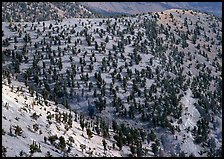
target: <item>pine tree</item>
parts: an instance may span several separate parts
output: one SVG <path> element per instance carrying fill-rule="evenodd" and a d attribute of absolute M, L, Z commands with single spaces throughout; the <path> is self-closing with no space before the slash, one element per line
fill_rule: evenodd
<path fill-rule="evenodd" d="M 112 127 L 115 133 L 118 129 L 118 126 L 116 121 L 114 120 L 112 120 Z"/>
<path fill-rule="evenodd" d="M 142 157 L 143 153 L 142 155 L 142 144 L 140 142 L 137 146 L 137 157 Z"/>
<path fill-rule="evenodd" d="M 82 144 L 81 143 L 80 147 L 82 151 L 82 153 L 85 148 L 86 150 L 86 145 Z"/>
<path fill-rule="evenodd" d="M 133 157 L 136 153 L 136 146 L 132 145 L 130 145 L 130 150 L 132 154 Z"/>
<path fill-rule="evenodd" d="M 21 127 L 17 125 L 15 128 L 15 134 L 21 136 L 21 135 L 23 131 Z"/>
<path fill-rule="evenodd" d="M 95 49 L 97 52 L 98 48 L 98 44 L 95 40 Z"/>
<path fill-rule="evenodd" d="M 83 132 L 84 129 L 84 125 L 85 127 L 84 121 L 85 120 L 80 118 L 80 125 L 82 129 Z"/>
<path fill-rule="evenodd" d="M 152 152 L 153 152 L 155 156 L 157 156 L 158 150 L 158 148 L 156 144 L 154 142 L 151 146 Z"/>
<path fill-rule="evenodd" d="M 6 157 L 7 149 L 6 147 L 2 146 L 2 157 Z"/>
<path fill-rule="evenodd" d="M 93 137 L 92 135 L 92 131 L 88 128 L 85 130 L 87 130 L 87 134 L 89 139 Z"/>
<path fill-rule="evenodd" d="M 109 37 L 107 36 L 105 40 L 106 43 L 110 42 L 109 41 Z"/>
<path fill-rule="evenodd" d="M 65 138 L 62 136 L 60 136 L 59 139 L 59 145 L 62 151 L 63 150 L 66 148 Z"/>
<path fill-rule="evenodd" d="M 117 143 L 118 148 L 119 146 L 119 150 L 122 150 L 123 144 L 123 142 L 122 137 L 119 137 Z"/>
<path fill-rule="evenodd" d="M 49 136 L 48 139 L 52 145 L 58 138 L 57 135 L 51 135 L 53 136 Z"/>
<path fill-rule="evenodd" d="M 102 143 L 104 147 L 104 151 L 107 151 L 106 145 L 108 144 L 106 142 L 104 138 L 102 141 Z"/>
<path fill-rule="evenodd" d="M 46 144 L 47 140 L 47 137 L 45 135 L 44 137 L 44 141 Z"/>

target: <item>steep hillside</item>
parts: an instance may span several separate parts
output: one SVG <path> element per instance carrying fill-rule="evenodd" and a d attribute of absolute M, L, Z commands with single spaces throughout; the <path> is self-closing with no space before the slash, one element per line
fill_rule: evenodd
<path fill-rule="evenodd" d="M 96 126 L 93 120 L 84 118 L 77 113 L 72 112 L 60 105 L 55 106 L 51 101 L 46 105 L 43 99 L 38 102 L 35 100 L 36 96 L 31 96 L 24 84 L 13 80 L 11 85 L 5 84 L 6 80 L 2 84 L 2 134 L 2 150 L 7 150 L 2 152 L 2 156 L 19 157 L 48 157 L 52 156 L 57 157 L 88 157 L 92 156 L 99 157 L 106 156 L 110 157 L 117 156 L 122 156 L 116 147 L 112 149 L 113 140 L 105 139 L 107 146 L 106 145 L 107 150 L 104 151 L 103 140 L 104 138 L 93 132 L 91 137 L 87 136 L 86 129 L 82 129 L 79 123 L 80 119 L 84 119 L 86 124 L 90 124 Z"/>
<path fill-rule="evenodd" d="M 75 2 L 2 2 L 2 21 L 4 22 L 8 22 L 11 20 L 17 22 L 25 21 L 26 22 L 42 21 L 55 20 L 60 20 L 63 18 L 67 18 L 76 17 L 76 18 L 80 17 L 85 18 L 96 17 L 94 14 L 89 11 L 83 6 Z"/>
<path fill-rule="evenodd" d="M 57 140 L 51 144 L 57 149 L 69 151 L 68 155 L 72 156 L 76 154 L 86 156 L 85 152 L 80 154 L 80 141 L 88 145 L 94 144 L 90 151 L 95 148 L 94 152 L 102 154 L 105 146 L 101 146 L 103 137 L 112 148 L 105 147 L 105 156 L 221 156 L 222 148 L 222 108 L 221 103 L 222 91 L 221 87 L 222 81 L 221 73 L 222 69 L 222 23 L 220 19 L 211 15 L 190 10 L 171 9 L 166 11 L 115 18 L 70 18 L 59 21 L 29 22 L 17 23 L 18 22 L 2 23 L 2 72 L 3 82 L 11 87 L 17 86 L 16 81 L 24 83 L 23 89 L 28 90 L 29 94 L 34 97 L 36 103 L 46 103 L 49 111 L 58 106 L 61 111 L 53 113 L 38 111 L 43 115 L 40 119 L 43 128 L 41 138 L 36 132 L 33 137 L 26 129 L 22 122 L 17 122 L 27 136 L 24 145 L 32 142 L 29 138 L 35 138 L 38 142 L 43 141 L 43 134 L 47 138 L 56 133 L 60 136 L 64 136 L 67 142 L 68 135 L 74 136 L 75 143 L 71 151 L 64 143 L 62 137 L 59 145 Z M 12 140 L 23 140 L 22 136 L 11 139 L 5 133 L 3 146 L 11 153 L 5 155 L 11 156 L 15 150 L 14 146 L 7 144 Z M 24 107 L 21 98 L 19 106 L 14 102 L 8 105 L 16 105 L 16 110 L 4 108 L 3 115 L 13 118 L 10 114 L 21 117 L 19 114 L 13 114 L 20 107 Z M 62 113 L 66 109 L 82 114 L 80 118 L 75 119 L 75 115 L 70 118 Z M 96 136 L 84 142 L 80 135 L 82 131 L 77 129 L 80 125 L 90 138 L 92 133 Z M 47 134 L 48 128 L 44 129 L 46 123 L 52 123 L 52 134 Z M 3 118 L 4 130 L 8 132 L 10 122 Z M 24 115 L 25 125 L 30 125 L 30 119 Z M 42 143 L 44 156 L 48 143 Z M 90 118 L 95 124 L 85 123 Z M 63 154 L 52 152 L 53 156 L 59 156 Z M 58 130 L 56 122 L 61 122 L 57 125 L 64 133 Z M 10 97 L 4 96 L 3 103 Z M 79 134 L 76 139 L 72 132 Z M 11 96 L 9 102 L 15 98 Z M 35 111 L 40 109 L 35 107 Z M 28 154 L 29 146 L 26 150 Z"/>

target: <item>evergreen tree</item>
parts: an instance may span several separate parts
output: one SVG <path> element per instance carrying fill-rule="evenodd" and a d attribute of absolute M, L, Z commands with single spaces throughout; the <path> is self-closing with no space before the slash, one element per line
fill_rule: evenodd
<path fill-rule="evenodd" d="M 143 153 L 142 155 L 142 144 L 139 143 L 137 147 L 137 157 L 142 157 Z"/>
<path fill-rule="evenodd" d="M 102 143 L 104 147 L 104 151 L 107 151 L 106 145 L 108 144 L 106 142 L 104 138 L 102 141 Z"/>
<path fill-rule="evenodd" d="M 112 127 L 115 133 L 118 129 L 118 126 L 116 121 L 114 120 L 112 120 Z"/>
<path fill-rule="evenodd" d="M 117 142 L 117 146 L 119 147 L 119 150 L 122 150 L 123 144 L 122 136 L 121 138 L 120 136 Z"/>
<path fill-rule="evenodd" d="M 151 146 L 152 152 L 153 152 L 156 157 L 158 152 L 158 147 L 154 142 Z"/>
<path fill-rule="evenodd" d="M 15 128 L 15 134 L 21 136 L 21 135 L 23 131 L 21 127 L 17 125 Z"/>
<path fill-rule="evenodd" d="M 92 131 L 88 128 L 85 130 L 87 130 L 87 134 L 89 139 L 93 137 L 92 135 Z"/>
<path fill-rule="evenodd" d="M 65 139 L 63 136 L 60 136 L 59 139 L 59 145 L 62 151 L 63 150 L 64 150 L 66 146 Z"/>
<path fill-rule="evenodd" d="M 133 156 L 136 154 L 136 147 L 134 145 L 130 145 L 130 150 Z"/>
<path fill-rule="evenodd" d="M 6 157 L 7 149 L 6 147 L 2 146 L 2 157 Z"/>
<path fill-rule="evenodd" d="M 85 127 L 84 121 L 85 120 L 80 118 L 80 125 L 82 129 L 83 132 L 84 129 L 84 125 Z"/>

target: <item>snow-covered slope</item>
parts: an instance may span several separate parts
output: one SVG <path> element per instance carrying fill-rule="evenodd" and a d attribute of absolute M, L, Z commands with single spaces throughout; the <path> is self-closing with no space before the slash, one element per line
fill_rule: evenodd
<path fill-rule="evenodd" d="M 60 152 L 65 149 L 61 148 L 63 138 L 52 143 L 48 141 L 44 142 L 44 135 L 48 138 L 53 135 L 64 136 L 66 142 L 71 135 L 75 142 L 71 144 L 68 156 L 89 156 L 88 151 L 93 151 L 93 156 L 129 156 L 132 152 L 132 156 L 181 156 L 185 155 L 204 156 L 220 156 L 221 144 L 222 139 L 221 135 L 222 129 L 220 124 L 222 117 L 221 101 L 222 41 L 222 25 L 221 20 L 211 15 L 190 10 L 170 9 L 162 12 L 150 13 L 128 17 L 110 18 L 70 18 L 59 21 L 26 22 L 20 23 L 2 23 L 3 32 L 2 43 L 3 104 L 8 101 L 9 106 L 3 107 L 3 128 L 7 132 L 3 137 L 3 146 L 8 148 L 6 155 L 11 156 L 19 155 L 21 149 L 10 144 L 23 140 L 23 149 L 29 156 L 29 145 L 35 140 L 40 145 L 42 153 L 35 152 L 33 156 L 45 156 L 48 150 L 54 156 L 66 155 Z M 16 125 L 22 128 L 23 132 L 20 136 L 15 137 L 8 135 L 11 124 L 13 134 Z M 73 124 L 63 112 L 68 112 L 71 110 Z M 16 92 L 18 85 L 25 91 L 23 95 L 17 96 L 21 91 Z M 42 115 L 35 120 L 30 117 L 35 112 Z M 92 129 L 93 137 L 89 140 L 86 132 Z M 104 154 L 103 135 L 106 139 L 107 149 Z M 81 116 L 85 117 L 84 131 L 81 130 L 82 123 Z M 87 149 L 82 152 L 80 148 L 80 144 L 85 144 Z M 13 92 L 9 92 L 13 84 Z M 69 150 L 68 142 L 65 150 Z M 31 132 L 38 127 L 37 132 Z M 59 149 L 54 153 L 52 149 Z M 30 97 L 32 93 L 34 97 Z M 37 104 L 38 100 L 41 104 Z"/>
<path fill-rule="evenodd" d="M 56 107 L 52 102 L 49 102 L 50 105 L 46 106 L 47 105 L 34 104 L 32 107 L 32 103 L 36 101 L 35 96 L 31 97 L 24 85 L 24 84 L 17 82 L 13 81 L 12 85 L 7 85 L 3 83 L 2 84 L 2 129 L 4 129 L 5 135 L 2 135 L 2 146 L 7 148 L 6 156 L 12 157 L 15 156 L 20 156 L 22 150 L 22 156 L 30 156 L 30 146 L 35 140 L 40 147 L 41 152 L 35 152 L 32 156 L 42 157 L 47 156 L 47 151 L 49 151 L 52 156 L 56 157 L 65 156 L 64 152 L 56 148 L 47 141 L 45 144 L 44 140 L 44 136 L 56 135 L 59 137 L 63 135 L 67 143 L 69 136 L 73 136 L 74 142 L 70 146 L 71 152 L 67 154 L 69 157 L 82 156 L 90 156 L 89 152 L 93 151 L 92 152 L 92 156 L 106 156 L 110 157 L 117 156 L 122 156 L 122 153 L 116 149 L 112 149 L 113 140 L 109 139 L 105 139 L 107 143 L 108 150 L 105 152 L 102 143 L 103 137 L 93 134 L 93 136 L 90 140 L 86 134 L 86 130 L 82 131 L 79 123 L 73 121 L 72 128 L 67 131 L 65 131 L 63 123 L 57 123 L 53 118 L 50 125 L 47 119 L 47 114 L 56 114 L 55 109 L 58 108 L 58 112 L 62 112 L 69 113 L 69 110 L 60 107 Z M 22 135 L 15 135 L 14 130 L 14 126 L 18 126 L 22 128 Z M 86 149 L 82 153 L 80 146 L 81 144 L 86 145 Z M 35 113 L 40 116 L 36 120 L 31 117 Z M 33 127 L 36 123 L 39 127 L 37 131 L 34 130 Z M 16 92 L 17 87 L 22 87 L 23 91 Z M 12 129 L 12 133 L 10 136 L 10 126 Z M 10 87 L 13 85 L 13 92 Z M 76 115 L 72 112 L 72 116 Z"/>

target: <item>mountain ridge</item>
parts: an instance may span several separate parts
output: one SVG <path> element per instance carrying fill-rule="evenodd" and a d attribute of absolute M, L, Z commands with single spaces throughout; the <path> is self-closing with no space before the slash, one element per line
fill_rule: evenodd
<path fill-rule="evenodd" d="M 154 12 L 163 11 L 169 9 L 194 9 L 200 11 L 206 11 L 209 13 L 216 14 L 214 15 L 222 16 L 222 3 L 220 2 L 78 2 L 86 6 L 95 10 L 100 9 L 101 9 L 108 12 L 119 12 L 129 14 L 138 14 L 150 12 Z M 125 9 L 125 7 L 127 7 L 130 9 Z"/>

